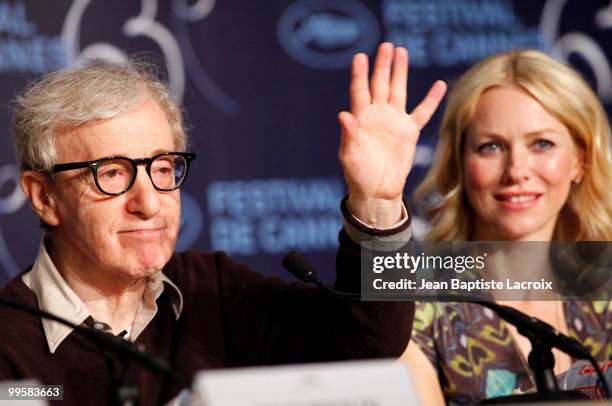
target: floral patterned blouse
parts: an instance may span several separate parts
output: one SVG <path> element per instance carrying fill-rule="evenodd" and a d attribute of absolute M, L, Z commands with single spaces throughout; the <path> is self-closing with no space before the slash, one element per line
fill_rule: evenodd
<path fill-rule="evenodd" d="M 412 339 L 425 354 L 437 370 L 443 392 L 447 403 L 460 405 L 473 404 L 488 398 L 509 395 L 516 389 L 525 391 L 534 385 L 526 360 L 518 348 L 509 329 L 503 320 L 490 310 L 477 304 L 463 303 L 417 302 L 413 330 Z M 612 301 L 567 301 L 563 303 L 564 313 L 570 336 L 577 339 L 588 348 L 600 363 L 612 359 Z"/>

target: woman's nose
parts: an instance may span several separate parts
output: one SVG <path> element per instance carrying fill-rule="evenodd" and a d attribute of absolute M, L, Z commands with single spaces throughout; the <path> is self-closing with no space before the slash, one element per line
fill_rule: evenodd
<path fill-rule="evenodd" d="M 506 160 L 505 176 L 507 183 L 513 184 L 518 183 L 522 183 L 528 180 L 532 175 L 532 160 L 528 150 L 518 147 L 511 147 L 508 152 Z"/>

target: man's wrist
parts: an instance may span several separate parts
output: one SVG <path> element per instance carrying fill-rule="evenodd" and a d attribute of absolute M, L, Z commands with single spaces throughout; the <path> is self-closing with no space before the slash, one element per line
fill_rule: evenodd
<path fill-rule="evenodd" d="M 371 228 L 378 229 L 390 229 L 403 220 L 406 216 L 406 210 L 401 198 L 393 199 L 390 200 L 386 199 L 359 197 L 352 195 L 348 195 L 347 205 L 352 215 L 362 223 Z"/>
<path fill-rule="evenodd" d="M 405 203 L 401 200 L 401 220 L 391 227 L 383 228 L 377 228 L 365 223 L 353 215 L 348 205 L 348 196 L 342 200 L 341 207 L 343 218 L 343 223 L 344 229 L 351 240 L 358 243 L 362 241 L 409 241 L 412 237 L 412 233 L 410 227 L 410 216 Z"/>

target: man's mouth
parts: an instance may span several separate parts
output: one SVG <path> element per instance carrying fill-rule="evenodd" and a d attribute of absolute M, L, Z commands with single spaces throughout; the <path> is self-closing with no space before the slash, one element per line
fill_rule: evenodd
<path fill-rule="evenodd" d="M 143 237 L 152 236 L 157 236 L 161 233 L 163 232 L 164 228 L 163 227 L 159 227 L 157 228 L 139 228 L 124 230 L 119 232 L 119 234 L 123 234 L 133 236 L 139 236 Z"/>

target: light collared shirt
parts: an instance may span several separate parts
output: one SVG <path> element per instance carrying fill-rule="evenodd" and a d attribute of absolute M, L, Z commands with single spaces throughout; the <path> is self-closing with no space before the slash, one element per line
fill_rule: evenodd
<path fill-rule="evenodd" d="M 45 246 L 45 237 L 43 237 L 39 245 L 38 255 L 32 269 L 22 276 L 23 282 L 35 293 L 40 309 L 58 316 L 76 325 L 87 324 L 103 330 L 109 330 L 110 326 L 95 320 L 91 313 L 81 299 L 67 283 L 63 278 L 52 261 Z M 141 334 L 157 313 L 158 309 L 156 301 L 168 286 L 171 305 L 177 320 L 180 316 L 183 306 L 183 297 L 177 286 L 165 275 L 160 271 L 148 277 L 144 293 L 137 310 L 133 325 L 129 332 L 124 337 L 133 342 Z M 42 324 L 50 352 L 54 353 L 61 343 L 74 329 L 52 320 L 42 318 Z"/>

